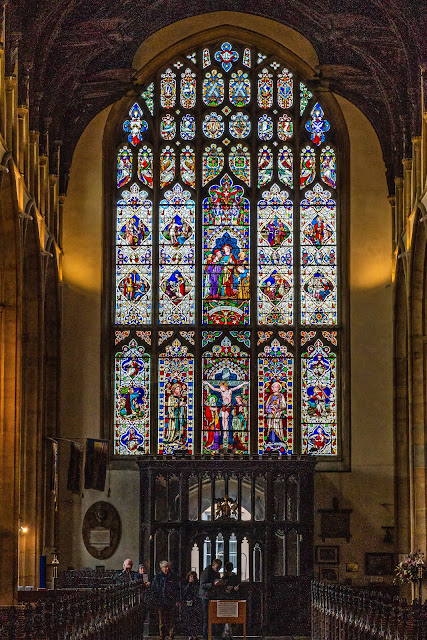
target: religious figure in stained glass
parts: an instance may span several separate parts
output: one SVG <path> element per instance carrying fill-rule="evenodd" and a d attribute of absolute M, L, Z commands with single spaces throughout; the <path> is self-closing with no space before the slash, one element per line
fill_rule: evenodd
<path fill-rule="evenodd" d="M 148 323 L 151 318 L 151 250 L 152 238 L 151 234 L 152 216 L 152 204 L 146 192 L 140 190 L 137 184 L 133 184 L 129 191 L 124 191 L 117 205 L 116 268 L 116 323 L 121 324 Z"/>
<path fill-rule="evenodd" d="M 316 103 L 311 112 L 311 119 L 308 120 L 305 127 L 308 132 L 310 133 L 311 139 L 314 144 L 319 145 L 325 140 L 325 134 L 329 131 L 330 127 L 329 123 L 324 117 L 324 113 L 322 108 L 319 103 Z"/>
<path fill-rule="evenodd" d="M 175 324 L 190 323 L 194 322 L 195 303 L 194 298 L 194 283 L 195 279 L 194 268 L 195 218 L 195 204 L 189 191 L 184 191 L 180 184 L 176 184 L 172 190 L 166 192 L 164 198 L 160 203 L 160 229 L 159 234 L 160 256 L 160 282 L 159 315 L 160 321 Z"/>
<path fill-rule="evenodd" d="M 263 186 L 271 180 L 273 176 L 273 153 L 270 147 L 265 145 L 259 149 L 258 154 L 258 187 Z"/>
<path fill-rule="evenodd" d="M 258 364 L 259 387 L 258 398 L 259 425 L 258 430 L 258 445 L 260 454 L 270 451 L 277 451 L 282 454 L 290 454 L 293 450 L 293 355 L 287 351 L 287 347 L 282 345 L 275 339 L 271 344 L 264 347 L 264 351 L 259 355 Z"/>
<path fill-rule="evenodd" d="M 136 102 L 131 108 L 129 112 L 129 119 L 124 122 L 123 127 L 124 130 L 129 133 L 128 137 L 128 141 L 134 146 L 138 145 L 142 140 L 142 134 L 147 130 L 148 126 L 147 122 L 143 118 L 143 113 L 139 105 Z"/>
<path fill-rule="evenodd" d="M 149 425 L 150 405 L 149 401 L 150 379 L 150 357 L 145 352 L 144 347 L 139 345 L 135 339 L 131 339 L 115 356 L 115 446 L 117 454 L 134 454 L 147 453 L 149 449 Z"/>
<path fill-rule="evenodd" d="M 162 188 L 170 184 L 174 180 L 175 176 L 175 170 L 176 158 L 174 148 L 167 146 L 162 151 L 160 157 L 160 187 Z"/>
<path fill-rule="evenodd" d="M 307 187 L 309 185 L 314 181 L 316 174 L 315 154 L 313 149 L 307 145 L 301 152 L 300 169 L 300 184 L 301 188 Z"/>
<path fill-rule="evenodd" d="M 293 189 L 293 156 L 292 151 L 287 147 L 285 146 L 278 150 L 278 176 L 279 180 L 287 186 Z"/>
<path fill-rule="evenodd" d="M 302 449 L 303 453 L 336 455 L 337 451 L 336 416 L 336 355 L 318 339 L 313 345 L 308 347 L 301 357 L 302 373 Z"/>
<path fill-rule="evenodd" d="M 153 187 L 153 157 L 152 150 L 148 146 L 144 145 L 138 152 L 138 177 L 141 182 L 146 186 L 152 189 Z"/>
<path fill-rule="evenodd" d="M 165 352 L 159 355 L 159 453 L 173 453 L 179 450 L 186 450 L 193 454 L 194 432 L 194 358 L 188 351 L 187 347 L 179 342 L 176 338 L 171 345 L 167 345 Z"/>
<path fill-rule="evenodd" d="M 210 187 L 208 197 L 203 200 L 203 223 L 204 285 L 203 324 L 248 324 L 249 317 L 249 202 L 244 196 L 243 188 L 234 184 L 231 178 L 226 173 L 217 185 Z"/>
<path fill-rule="evenodd" d="M 211 352 L 206 352 L 203 356 L 203 453 L 212 454 L 220 452 L 232 452 L 244 454 L 249 452 L 249 357 L 236 346 L 231 344 L 229 338 L 225 337 L 219 345 L 214 345 Z"/>
<path fill-rule="evenodd" d="M 180 157 L 180 166 L 181 178 L 185 184 L 193 188 L 195 188 L 196 175 L 195 170 L 195 157 L 194 150 L 190 146 L 186 146 L 181 152 Z"/>
<path fill-rule="evenodd" d="M 176 132 L 176 124 L 175 120 L 171 114 L 168 114 L 164 116 L 163 115 L 160 126 L 160 131 L 162 138 L 166 140 L 171 140 L 175 138 Z"/>
<path fill-rule="evenodd" d="M 320 185 L 316 184 L 312 191 L 306 192 L 306 196 L 301 203 L 301 280 L 302 288 L 301 302 L 302 324 L 337 324 L 336 243 L 336 210 L 335 201 L 330 198 L 330 192 L 324 191 Z"/>
<path fill-rule="evenodd" d="M 130 149 L 126 146 L 125 146 L 120 149 L 118 153 L 117 164 L 117 187 L 120 188 L 132 180 L 132 166 L 133 162 L 132 153 Z"/>
<path fill-rule="evenodd" d="M 291 324 L 293 316 L 293 233 L 293 205 L 286 191 L 281 191 L 278 185 L 273 185 L 269 191 L 262 192 L 263 197 L 258 204 L 258 324 Z"/>
<path fill-rule="evenodd" d="M 335 152 L 329 146 L 322 150 L 320 158 L 320 172 L 321 180 L 328 186 L 335 189 L 336 187 L 336 161 Z"/>

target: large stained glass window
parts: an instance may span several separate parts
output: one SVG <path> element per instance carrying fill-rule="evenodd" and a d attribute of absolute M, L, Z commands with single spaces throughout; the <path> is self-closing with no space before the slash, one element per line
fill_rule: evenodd
<path fill-rule="evenodd" d="M 222 40 L 176 55 L 143 86 L 123 114 L 114 160 L 116 198 L 115 221 L 115 274 L 112 279 L 114 394 L 114 452 L 119 455 L 170 454 L 186 453 L 212 456 L 228 452 L 238 456 L 263 455 L 314 454 L 337 460 L 342 456 L 342 391 L 339 384 L 346 333 L 342 313 L 343 282 L 340 249 L 344 225 L 338 187 L 346 181 L 339 163 L 339 137 L 327 92 L 318 93 L 307 78 L 267 50 Z"/>

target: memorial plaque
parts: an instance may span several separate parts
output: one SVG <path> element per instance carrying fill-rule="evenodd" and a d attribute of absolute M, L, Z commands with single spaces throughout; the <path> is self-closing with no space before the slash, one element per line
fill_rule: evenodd
<path fill-rule="evenodd" d="M 225 601 L 217 601 L 217 618 L 222 617 L 226 618 L 233 617 L 238 618 L 238 601 L 233 601 L 227 600 Z"/>

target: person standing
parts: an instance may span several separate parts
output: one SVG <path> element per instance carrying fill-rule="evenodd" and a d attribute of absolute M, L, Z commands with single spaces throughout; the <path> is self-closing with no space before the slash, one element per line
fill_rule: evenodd
<path fill-rule="evenodd" d="M 170 564 L 167 560 L 160 561 L 160 572 L 155 575 L 151 584 L 151 597 L 153 605 L 157 609 L 159 618 L 159 629 L 161 640 L 167 639 L 172 640 L 174 636 L 177 609 L 180 599 L 180 583 L 179 579 L 175 574 L 171 572 Z"/>
<path fill-rule="evenodd" d="M 198 594 L 199 590 L 199 585 L 196 571 L 189 571 L 187 575 L 187 581 L 182 594 L 182 607 L 183 619 L 185 626 L 188 640 L 197 640 L 201 629 L 202 616 L 201 601 Z"/>
<path fill-rule="evenodd" d="M 132 571 L 133 565 L 133 561 L 129 558 L 124 560 L 123 565 L 123 570 L 115 576 L 115 582 L 118 584 L 128 584 L 133 583 L 137 581 L 137 576 L 136 572 Z"/>
<path fill-rule="evenodd" d="M 239 593 L 240 582 L 238 577 L 233 571 L 233 563 L 229 561 L 224 566 L 225 571 L 223 576 L 223 580 L 225 585 L 225 589 L 222 597 L 226 600 L 235 600 L 239 598 L 238 591 Z M 232 627 L 231 623 L 227 623 L 224 627 L 224 636 L 233 639 Z"/>
<path fill-rule="evenodd" d="M 143 562 L 142 564 L 139 564 L 137 576 L 137 581 L 144 587 L 143 592 L 141 595 L 140 620 L 140 624 L 142 628 L 142 636 L 144 633 L 144 628 L 145 624 L 148 620 L 149 599 L 150 595 L 150 588 L 151 584 L 148 578 L 148 573 Z"/>
<path fill-rule="evenodd" d="M 199 595 L 202 601 L 203 619 L 203 636 L 204 640 L 208 640 L 209 607 L 209 600 L 214 599 L 218 596 L 220 589 L 226 584 L 221 579 L 219 572 L 223 562 L 219 559 L 214 559 L 211 565 L 210 565 L 203 570 L 200 577 L 200 582 Z M 217 635 L 218 629 L 218 625 L 213 625 L 212 630 L 214 635 Z"/>

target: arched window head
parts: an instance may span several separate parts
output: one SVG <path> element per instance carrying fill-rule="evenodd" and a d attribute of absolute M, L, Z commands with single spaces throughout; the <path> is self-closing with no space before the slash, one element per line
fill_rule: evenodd
<path fill-rule="evenodd" d="M 114 351 L 114 453 L 118 455 L 181 454 L 287 455 L 297 453 L 321 455 L 332 461 L 343 458 L 343 359 L 347 330 L 343 308 L 347 284 L 342 253 L 345 214 L 341 194 L 347 183 L 335 118 L 339 111 L 328 92 L 318 92 L 313 84 L 279 57 L 242 42 L 220 40 L 175 56 L 141 88 L 120 122 L 115 158 L 114 273 L 110 289 Z"/>

